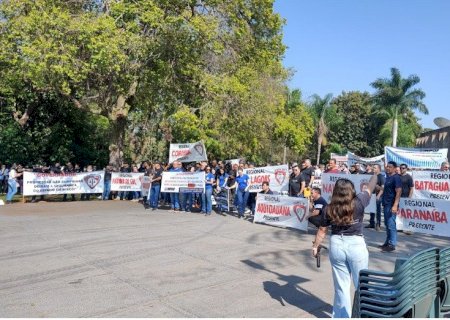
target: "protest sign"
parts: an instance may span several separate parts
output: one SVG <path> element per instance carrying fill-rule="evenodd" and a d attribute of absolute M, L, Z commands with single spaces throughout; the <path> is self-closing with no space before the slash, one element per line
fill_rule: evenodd
<path fill-rule="evenodd" d="M 348 164 L 349 167 L 357 163 L 361 164 L 365 167 L 367 165 L 371 165 L 378 164 L 381 168 L 383 172 L 384 170 L 384 155 L 368 158 L 358 156 L 351 152 L 347 152 Z"/>
<path fill-rule="evenodd" d="M 309 204 L 308 199 L 304 198 L 290 197 L 278 195 L 257 194 L 254 222 L 259 222 L 271 225 L 289 227 L 306 231 L 308 227 L 308 220 Z"/>
<path fill-rule="evenodd" d="M 364 191 L 367 187 L 372 175 L 358 174 L 353 175 L 347 174 L 348 175 L 328 173 L 323 173 L 321 178 L 322 184 L 322 195 L 325 200 L 330 203 L 335 183 L 338 179 L 342 179 L 344 178 L 350 180 L 354 185 L 357 194 Z M 365 212 L 376 212 L 376 197 L 373 193 L 369 205 L 365 210 Z"/>
<path fill-rule="evenodd" d="M 132 173 L 112 172 L 111 181 L 111 191 L 141 191 L 142 185 L 142 180 L 145 173 Z"/>
<path fill-rule="evenodd" d="M 394 161 L 399 165 L 403 163 L 408 165 L 411 168 L 436 169 L 440 169 L 441 163 L 447 160 L 447 154 L 448 150 L 447 148 L 439 149 L 406 148 L 405 148 L 385 147 L 385 162 Z"/>
<path fill-rule="evenodd" d="M 436 171 L 412 171 L 412 175 L 414 183 L 414 189 L 413 198 L 424 199 L 433 199 L 450 200 L 450 172 Z"/>
<path fill-rule="evenodd" d="M 151 186 L 151 177 L 149 176 L 143 176 L 141 180 L 141 196 L 144 197 L 144 198 L 148 196 Z"/>
<path fill-rule="evenodd" d="M 189 193 L 203 193 L 205 189 L 205 172 L 163 172 L 162 177 L 161 192 L 178 193 L 176 192 Z"/>
<path fill-rule="evenodd" d="M 33 195 L 65 194 L 92 193 L 102 193 L 104 186 L 104 171 L 93 171 L 95 172 L 71 173 L 63 173 L 59 174 L 49 173 L 24 172 L 23 179 L 23 186 L 24 190 L 23 194 L 26 196 Z"/>
<path fill-rule="evenodd" d="M 396 224 L 397 230 L 411 231 L 446 237 L 450 237 L 450 226 L 448 222 L 448 215 L 450 211 L 450 202 L 443 200 L 415 199 L 402 198 L 401 197 L 399 205 L 399 210 L 396 216 Z"/>
<path fill-rule="evenodd" d="M 348 161 L 348 156 L 346 155 L 340 155 L 333 153 L 330 154 L 330 159 L 335 159 L 338 166 L 345 164 L 347 165 Z"/>
<path fill-rule="evenodd" d="M 207 161 L 206 149 L 202 141 L 198 141 L 200 142 L 190 143 L 174 144 L 170 144 L 169 159 L 169 163 L 173 163 L 174 161 L 187 162 L 192 162 Z"/>
<path fill-rule="evenodd" d="M 247 169 L 244 170 L 244 174 L 248 175 L 250 179 L 249 184 L 249 192 L 253 193 L 262 191 L 262 184 L 265 180 L 269 182 L 269 188 L 274 192 L 280 193 L 284 191 L 288 193 L 289 183 L 289 170 L 287 165 L 280 165 L 278 166 L 270 166 Z"/>

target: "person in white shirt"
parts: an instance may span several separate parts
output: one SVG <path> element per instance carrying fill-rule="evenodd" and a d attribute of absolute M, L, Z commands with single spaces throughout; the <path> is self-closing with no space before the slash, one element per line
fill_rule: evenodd
<path fill-rule="evenodd" d="M 16 164 L 14 164 L 9 172 L 8 187 L 8 192 L 6 197 L 6 201 L 7 205 L 12 203 L 12 199 L 17 192 L 17 187 L 18 185 L 17 178 L 22 175 L 22 173 L 18 173 L 16 169 L 17 168 Z"/>

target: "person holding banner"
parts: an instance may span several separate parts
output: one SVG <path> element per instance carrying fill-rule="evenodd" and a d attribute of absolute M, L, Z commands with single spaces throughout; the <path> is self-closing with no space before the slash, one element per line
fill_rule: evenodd
<path fill-rule="evenodd" d="M 450 166 L 448 161 L 443 161 L 445 162 L 442 162 L 441 166 L 440 171 L 449 171 Z"/>
<path fill-rule="evenodd" d="M 312 250 L 313 257 L 317 257 L 318 249 L 327 233 L 328 226 L 331 226 L 331 234 L 329 254 L 332 270 L 334 289 L 333 317 L 338 318 L 347 318 L 351 317 L 351 305 L 352 301 L 351 290 L 351 279 L 356 289 L 358 287 L 359 275 L 360 270 L 368 268 L 368 252 L 363 235 L 363 221 L 365 208 L 369 205 L 372 192 L 374 189 L 378 178 L 374 174 L 370 180 L 366 190 L 356 195 L 355 187 L 349 179 L 338 179 L 335 184 L 332 195 L 331 201 L 326 210 L 327 217 L 319 228 L 316 235 Z"/>
<path fill-rule="evenodd" d="M 235 179 L 236 181 L 237 189 L 236 193 L 237 199 L 238 214 L 240 219 L 244 218 L 245 208 L 248 201 L 249 193 L 248 188 L 249 190 L 249 177 L 248 175 L 243 173 L 243 168 L 239 168 L 238 171 L 238 175 Z"/>

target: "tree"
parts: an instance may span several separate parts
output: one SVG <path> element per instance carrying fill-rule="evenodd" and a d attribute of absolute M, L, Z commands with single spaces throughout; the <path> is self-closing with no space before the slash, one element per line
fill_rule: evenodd
<path fill-rule="evenodd" d="M 401 77 L 400 71 L 396 68 L 391 68 L 391 78 L 379 78 L 370 85 L 377 90 L 372 97 L 375 104 L 380 110 L 388 113 L 392 122 L 392 146 L 397 147 L 398 125 L 398 115 L 410 110 L 417 110 L 425 114 L 428 114 L 428 110 L 423 101 L 425 94 L 421 89 L 413 89 L 414 86 L 420 82 L 420 78 L 416 75 L 411 75 L 405 79 Z"/>
<path fill-rule="evenodd" d="M 316 129 L 317 143 L 317 166 L 320 162 L 321 150 L 322 144 L 326 144 L 326 137 L 328 130 L 327 124 L 325 120 L 325 116 L 328 108 L 329 109 L 333 94 L 329 93 L 322 98 L 316 94 L 312 96 L 313 101 L 310 108 L 314 117 Z"/>

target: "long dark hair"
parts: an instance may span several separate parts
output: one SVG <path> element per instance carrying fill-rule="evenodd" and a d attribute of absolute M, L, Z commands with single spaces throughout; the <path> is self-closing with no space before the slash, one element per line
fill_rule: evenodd
<path fill-rule="evenodd" d="M 356 196 L 356 192 L 353 184 L 350 180 L 346 179 L 338 179 L 335 184 L 330 204 L 327 207 L 327 214 L 335 225 L 350 225 L 353 221 L 353 215 L 355 206 L 354 204 L 354 200 Z"/>

